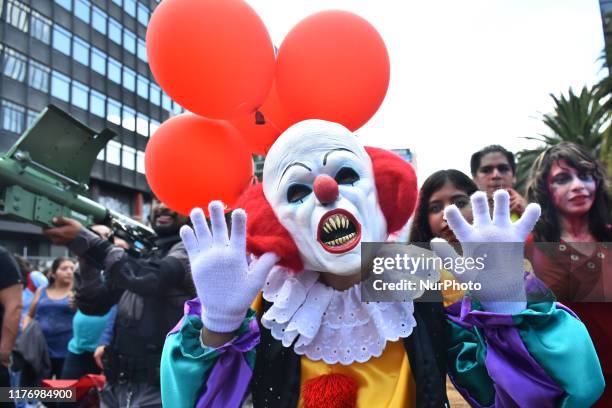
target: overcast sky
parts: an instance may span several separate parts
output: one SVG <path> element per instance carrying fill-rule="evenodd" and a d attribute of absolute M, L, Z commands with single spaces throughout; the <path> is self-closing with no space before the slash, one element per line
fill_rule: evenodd
<path fill-rule="evenodd" d="M 603 36 L 598 0 L 339 0 L 246 0 L 259 14 L 267 26 L 274 43 L 278 46 L 292 27 L 303 18 L 320 10 L 339 9 L 351 11 L 365 18 L 377 28 L 386 43 L 391 61 L 391 80 L 386 98 L 376 115 L 357 133 L 365 144 L 388 148 L 410 148 L 417 154 L 417 167 L 420 183 L 435 170 L 446 168 L 456 168 L 469 174 L 469 158 L 472 152 L 488 144 L 501 144 L 515 152 L 534 144 L 520 138 L 544 132 L 540 116 L 553 108 L 549 93 L 566 92 L 570 86 L 579 89 L 585 84 L 593 85 L 601 75 L 599 57 L 603 48 Z"/>

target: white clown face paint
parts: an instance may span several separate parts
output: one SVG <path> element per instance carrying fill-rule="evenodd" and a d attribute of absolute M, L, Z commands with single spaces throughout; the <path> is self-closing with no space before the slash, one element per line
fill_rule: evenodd
<path fill-rule="evenodd" d="M 297 246 L 306 269 L 344 276 L 359 273 L 361 260 L 361 242 L 380 242 L 386 240 L 386 221 L 379 205 L 371 160 L 353 133 L 341 125 L 321 120 L 306 120 L 293 125 L 280 136 L 271 148 L 265 160 L 263 176 L 264 194 L 282 225 L 287 229 Z M 319 175 L 318 185 L 325 184 L 328 189 L 322 193 L 318 186 L 315 192 L 314 184 Z M 338 184 L 337 196 L 335 192 L 335 186 L 330 177 Z"/>

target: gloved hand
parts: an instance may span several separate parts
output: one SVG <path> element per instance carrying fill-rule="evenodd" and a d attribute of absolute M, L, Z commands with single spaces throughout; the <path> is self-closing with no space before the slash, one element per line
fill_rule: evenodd
<path fill-rule="evenodd" d="M 212 234 L 209 229 L 203 211 L 198 207 L 190 212 L 193 229 L 185 225 L 179 231 L 189 257 L 193 279 L 202 307 L 202 322 L 209 331 L 224 333 L 232 332 L 239 328 L 252 302 L 262 287 L 269 271 L 279 259 L 274 253 L 266 253 L 249 265 L 247 261 L 246 244 L 246 214 L 241 208 L 232 212 L 231 238 L 229 238 L 222 203 L 214 200 L 209 206 Z"/>
<path fill-rule="evenodd" d="M 526 296 L 524 284 L 524 242 L 540 216 L 540 205 L 532 203 L 528 205 L 520 219 L 513 223 L 510 218 L 509 195 L 507 191 L 499 190 L 494 193 L 494 201 L 493 220 L 490 216 L 486 194 L 482 192 L 475 192 L 471 198 L 474 222 L 472 226 L 465 220 L 456 206 L 451 205 L 446 208 L 445 215 L 449 226 L 461 244 L 463 258 L 483 258 L 484 269 L 472 268 L 461 273 L 450 270 L 459 282 L 481 283 L 481 289 L 470 294 L 480 302 L 485 310 L 497 313 L 517 314 L 526 308 Z M 444 239 L 434 238 L 431 242 L 432 249 L 442 258 L 453 258 L 453 265 L 459 265 L 458 261 L 464 261 Z"/>

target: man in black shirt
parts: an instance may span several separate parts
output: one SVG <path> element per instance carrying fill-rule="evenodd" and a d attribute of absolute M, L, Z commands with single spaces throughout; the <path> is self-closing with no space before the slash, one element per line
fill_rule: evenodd
<path fill-rule="evenodd" d="M 22 278 L 15 260 L 5 248 L 0 247 L 0 324 L 1 328 L 0 339 L 0 387 L 9 387 L 9 374 L 8 369 L 10 362 L 10 355 L 18 333 L 19 323 L 22 307 Z"/>

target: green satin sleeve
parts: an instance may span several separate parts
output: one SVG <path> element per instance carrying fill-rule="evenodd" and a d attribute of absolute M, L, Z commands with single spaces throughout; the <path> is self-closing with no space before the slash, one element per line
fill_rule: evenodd
<path fill-rule="evenodd" d="M 163 406 L 172 407 L 194 407 L 203 391 L 209 374 L 218 358 L 219 354 L 215 348 L 209 347 L 202 347 L 200 340 L 200 333 L 203 325 L 199 315 L 185 315 L 179 330 L 167 336 L 162 353 L 160 367 L 161 391 Z M 236 334 L 236 339 L 248 331 L 249 324 L 256 316 L 254 311 L 250 310 Z M 255 362 L 255 348 L 243 354 L 248 365 L 253 369 Z"/>
<path fill-rule="evenodd" d="M 556 303 L 545 302 L 531 303 L 531 307 L 520 314 L 513 316 L 514 321 L 519 329 L 519 334 L 529 352 L 540 365 L 566 393 L 559 406 L 564 408 L 590 406 L 596 401 L 603 392 L 605 385 L 601 367 L 592 341 L 584 324 L 577 318 L 564 309 L 558 307 Z"/>
<path fill-rule="evenodd" d="M 448 325 L 447 329 L 449 341 L 449 346 L 447 351 L 449 376 L 456 387 L 467 391 L 473 400 L 475 400 L 480 406 L 487 407 L 493 405 L 495 398 L 495 392 L 492 381 L 485 366 L 486 348 L 484 341 L 476 330 L 464 328 L 452 322 L 448 321 Z"/>

